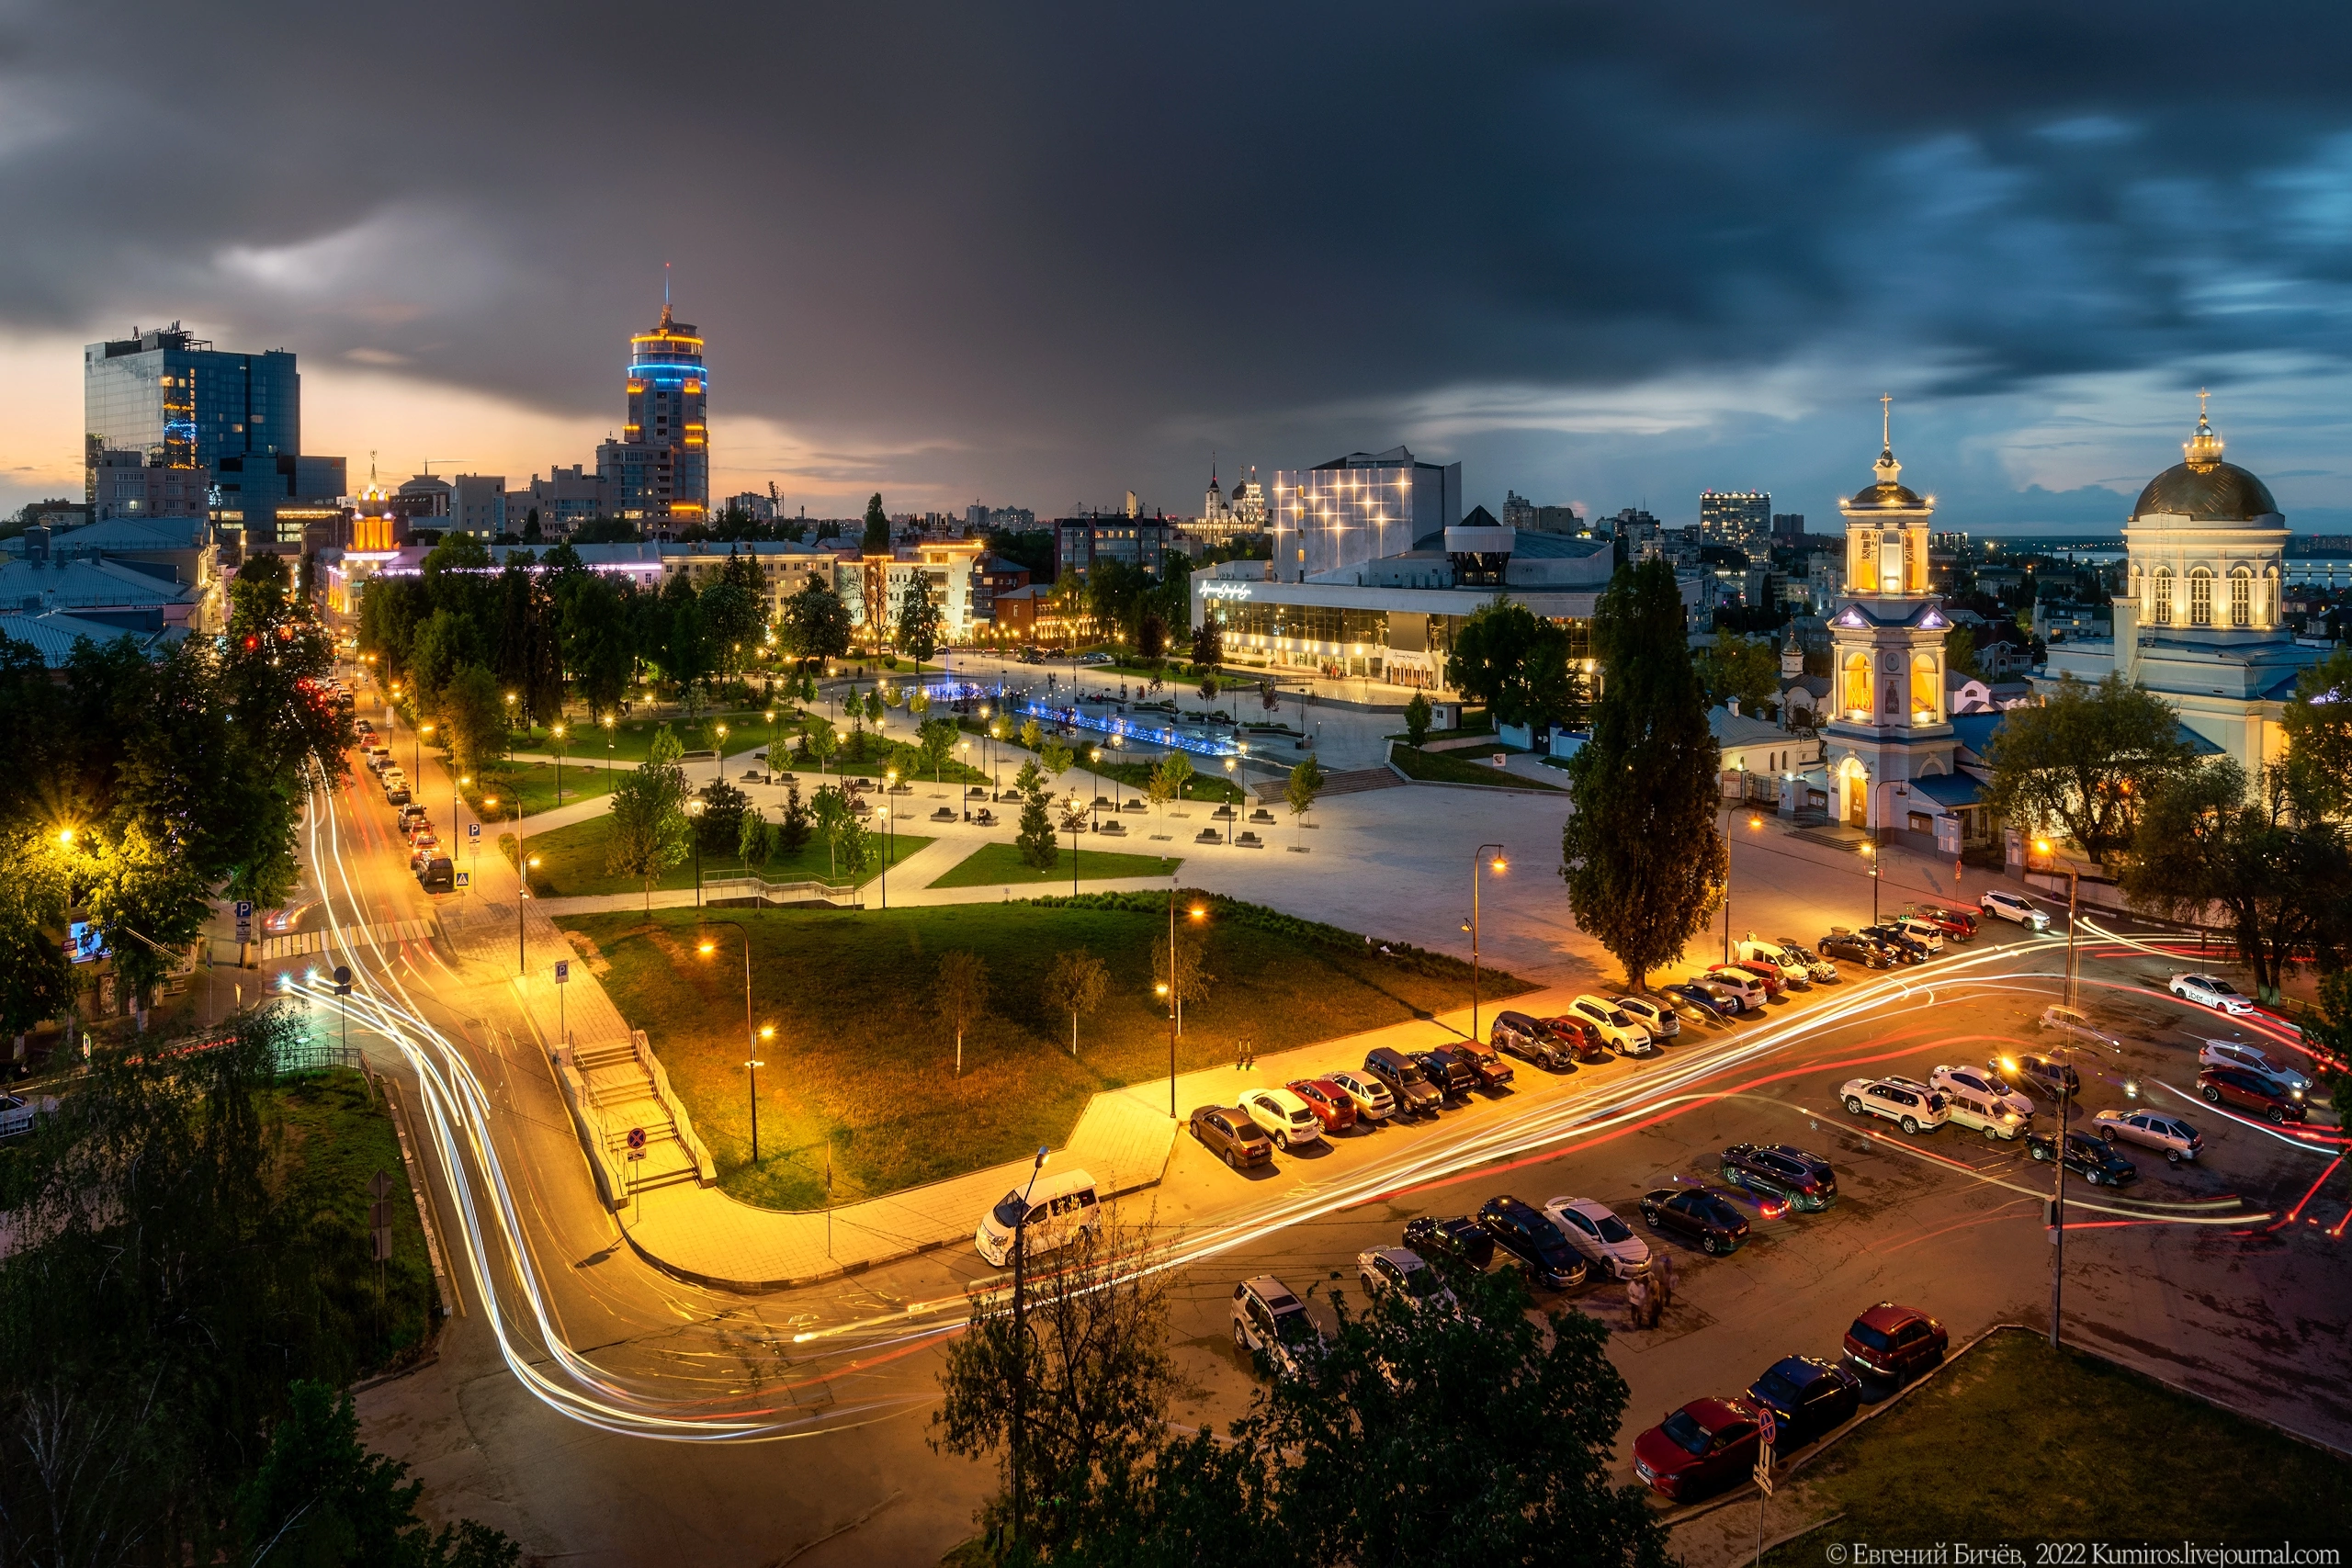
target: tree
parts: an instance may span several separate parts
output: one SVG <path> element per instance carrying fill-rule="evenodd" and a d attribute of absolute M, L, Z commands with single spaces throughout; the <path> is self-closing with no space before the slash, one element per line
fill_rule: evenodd
<path fill-rule="evenodd" d="M 1984 680 L 1984 673 L 1980 661 L 1974 631 L 1970 625 L 1955 625 L 1947 635 L 1944 651 L 1946 666 L 1951 671 L 1970 679 Z"/>
<path fill-rule="evenodd" d="M 879 730 L 887 709 L 887 705 L 878 688 L 871 689 L 866 693 L 863 705 L 865 717 Z"/>
<path fill-rule="evenodd" d="M 837 785 L 827 784 L 819 786 L 812 798 L 812 814 L 817 832 L 828 845 L 830 875 L 838 876 L 841 871 L 839 852 L 846 827 L 855 821 L 845 792 Z"/>
<path fill-rule="evenodd" d="M 1731 702 L 1740 702 L 1744 713 L 1757 717 L 1777 704 L 1780 691 L 1778 656 L 1768 637 L 1750 638 L 1734 631 L 1717 632 L 1713 645 L 1701 655 L 1698 664 L 1709 705 L 1728 706 Z"/>
<path fill-rule="evenodd" d="M 2196 754 L 2169 705 L 2143 687 L 2111 674 L 2094 688 L 2067 676 L 2043 705 L 2009 708 L 1987 745 L 1992 774 L 1985 799 L 1994 815 L 2033 830 L 2059 823 L 2080 849 L 2101 867 L 2133 842 L 2143 806 L 2172 778 L 2193 765 Z"/>
<path fill-rule="evenodd" d="M 456 671 L 439 695 L 438 710 L 450 739 L 453 761 L 461 772 L 477 773 L 484 762 L 504 752 L 508 718 L 503 694 L 492 672 L 481 664 L 469 664 Z"/>
<path fill-rule="evenodd" d="M 1140 619 L 1137 628 L 1136 645 L 1138 657 L 1146 668 L 1157 671 L 1165 660 L 1168 644 L 1168 628 L 1166 621 L 1156 612 L 1148 612 Z"/>
<path fill-rule="evenodd" d="M 952 720 L 943 719 L 925 719 L 918 726 L 917 736 L 923 761 L 933 771 L 935 783 L 940 782 L 940 775 L 956 745 L 959 732 Z"/>
<path fill-rule="evenodd" d="M 153 987 L 194 942 L 211 912 L 209 884 L 201 870 L 166 840 L 151 832 L 145 820 L 132 816 L 94 837 L 90 854 L 80 857 L 77 869 L 88 877 L 85 903 L 90 919 L 103 931 L 125 991 L 124 1003 L 144 1009 Z"/>
<path fill-rule="evenodd" d="M 812 572 L 804 587 L 786 601 L 782 608 L 780 641 L 789 653 L 808 660 L 837 659 L 848 652 L 854 630 L 852 615 L 845 604 L 834 591 Z M 814 700 L 813 681 L 803 691 L 804 700 Z"/>
<path fill-rule="evenodd" d="M 1326 782 L 1326 777 L 1317 760 L 1310 756 L 1293 767 L 1285 785 L 1285 801 L 1295 819 L 1295 840 L 1303 836 L 1303 818 L 1311 807 Z"/>
<path fill-rule="evenodd" d="M 891 549 L 890 527 L 887 514 L 883 509 L 881 498 L 877 491 L 870 496 L 864 512 L 864 530 L 861 540 L 861 552 L 867 556 L 888 555 Z"/>
<path fill-rule="evenodd" d="M 696 835 L 703 851 L 721 855 L 733 850 L 741 838 L 744 818 L 750 805 L 748 796 L 739 787 L 717 778 L 696 792 L 703 809 L 695 815 Z"/>
<path fill-rule="evenodd" d="M 1103 998 L 1108 987 L 1108 970 L 1102 961 L 1083 949 L 1057 953 L 1046 974 L 1042 989 L 1046 1003 L 1056 1013 L 1067 1013 L 1070 1019 L 1072 1056 L 1078 1055 L 1078 1024 L 1080 1017 L 1092 1014 Z"/>
<path fill-rule="evenodd" d="M 985 1012 L 990 998 L 990 983 L 985 962 L 977 954 L 966 950 L 951 950 L 942 955 L 933 982 L 933 1009 L 942 1024 L 953 1031 L 956 1041 L 956 1074 L 960 1077 L 965 1035 Z"/>
<path fill-rule="evenodd" d="M 0 881 L 0 1038 L 17 1035 L 70 1010 L 77 989 L 72 964 L 62 943 L 69 914 L 71 854 L 47 834 L 23 824 L 0 829 L 0 855 L 10 870 Z"/>
<path fill-rule="evenodd" d="M 922 663 L 937 653 L 944 627 L 939 606 L 933 599 L 929 579 L 922 572 L 913 572 L 907 579 L 899 611 L 895 646 L 914 660 L 919 679 Z"/>
<path fill-rule="evenodd" d="M 1205 616 L 1203 624 L 1193 631 L 1191 644 L 1193 662 L 1201 669 L 1213 671 L 1224 661 L 1225 656 L 1222 626 L 1213 615 Z"/>
<path fill-rule="evenodd" d="M 839 751 L 840 747 L 838 734 L 831 721 L 821 716 L 810 716 L 803 728 L 803 743 L 808 751 L 818 762 L 821 772 L 825 769 L 827 759 Z"/>
<path fill-rule="evenodd" d="M 1196 1004 L 1205 999 L 1216 977 L 1204 969 L 1205 939 L 1180 926 L 1175 932 L 1173 995 L 1176 1001 L 1186 1005 Z M 1152 961 L 1154 983 L 1163 995 L 1171 987 L 1169 937 L 1164 934 L 1155 940 Z"/>
<path fill-rule="evenodd" d="M 747 872 L 764 868 L 773 857 L 776 841 L 776 829 L 755 806 L 743 810 L 739 824 L 736 847 L 738 856 Z"/>
<path fill-rule="evenodd" d="M 939 1378 L 942 1401 L 931 1422 L 934 1450 L 969 1459 L 996 1454 L 1009 1492 L 1017 1476 L 1026 1505 L 1015 1541 L 1006 1497 L 993 1498 L 982 1512 L 983 1535 L 999 1545 L 992 1561 L 1119 1561 L 1085 1549 L 1123 1530 L 1126 1507 L 1161 1430 L 1177 1372 L 1168 1342 L 1168 1274 L 1134 1266 L 1147 1246 L 1142 1234 L 1108 1221 L 1056 1253 L 1052 1269 L 1031 1272 L 1019 1329 L 1010 1302 L 1001 1300 L 950 1344 Z M 1013 1448 L 1014 1400 L 1021 1400 L 1020 1444 Z"/>
<path fill-rule="evenodd" d="M 2352 891 L 2352 863 L 2341 830 L 2295 798 L 2291 768 L 2275 764 L 2255 788 L 2236 761 L 2225 758 L 2165 776 L 2143 812 L 2119 881 L 2134 907 L 2200 925 L 2213 905 L 2226 911 L 2236 953 L 2253 972 L 2260 998 L 2276 1003 L 2281 983 L 2302 955 L 2331 943 L 2335 920 Z"/>
<path fill-rule="evenodd" d="M 1016 846 L 1024 863 L 1038 870 L 1050 870 L 1057 864 L 1059 852 L 1057 840 L 1048 812 L 1048 795 L 1042 785 L 1034 783 L 1023 788 L 1023 800 L 1016 839 Z M 1024 764 L 1023 773 L 1033 773 L 1034 764 Z"/>
<path fill-rule="evenodd" d="M 1181 800 L 1186 797 L 1195 772 L 1187 756 L 1182 751 L 1171 750 L 1164 756 L 1154 771 L 1155 782 L 1164 781 L 1165 795 L 1159 797 L 1168 800 Z"/>
<path fill-rule="evenodd" d="M 1497 724 L 1532 725 L 1564 721 L 1579 700 L 1578 683 L 1570 667 L 1568 633 L 1563 626 L 1535 615 L 1523 605 L 1500 598 L 1476 610 L 1457 633 L 1451 659 L 1452 680 L 1465 694 L 1484 705 Z"/>
<path fill-rule="evenodd" d="M 1200 694 L 1204 701 L 1214 701 L 1219 693 L 1220 687 L 1216 675 L 1213 673 L 1203 674 L 1199 683 Z"/>
<path fill-rule="evenodd" d="M 839 874 L 856 883 L 879 857 L 875 835 L 852 811 L 843 813 L 834 827 L 829 840 Z"/>
<path fill-rule="evenodd" d="M 1418 692 L 1408 700 L 1404 711 L 1408 744 L 1417 749 L 1423 745 L 1430 733 L 1433 718 L 1432 707 L 1425 694 Z"/>
<path fill-rule="evenodd" d="M 812 829 L 809 813 L 797 784 L 788 787 L 787 796 L 783 814 L 775 827 L 775 847 L 777 852 L 786 855 L 797 854 L 809 840 Z"/>
<path fill-rule="evenodd" d="M 1043 729 L 1036 718 L 1030 718 L 1023 723 L 1017 733 L 1017 739 L 1023 747 L 1034 752 L 1040 750 L 1043 740 Z"/>
<path fill-rule="evenodd" d="M 1623 964 L 1630 987 L 1640 990 L 1649 972 L 1674 959 L 1712 918 L 1727 874 L 1727 852 L 1713 820 L 1720 805 L 1719 749 L 1708 727 L 1703 694 L 1688 650 L 1684 608 L 1668 562 L 1655 560 L 1620 569 L 1599 603 L 1592 642 L 1607 681 L 1594 711 L 1591 739 L 1570 761 L 1572 812 L 1562 832 L 1562 870 L 1575 919 Z"/>
<path fill-rule="evenodd" d="M 1057 780 L 1072 765 L 1074 759 L 1071 749 L 1056 739 L 1046 742 L 1039 752 L 1039 761 L 1046 773 Z"/>
<path fill-rule="evenodd" d="M 612 790 L 608 812 L 611 823 L 605 862 L 606 874 L 633 876 L 641 881 L 648 912 L 651 882 L 686 858 L 692 825 L 684 809 L 686 787 L 683 770 L 651 748 L 648 761 L 623 776 Z M 668 733 L 666 727 L 655 738 L 656 746 Z"/>
<path fill-rule="evenodd" d="M 2285 704 L 2281 722 L 2287 739 L 2290 764 L 2301 775 L 2297 785 L 2316 808 L 2331 818 L 2343 818 L 2352 807 L 2352 650 L 2338 646 L 2324 661 L 2304 670 L 2299 677 L 2293 696 Z"/>

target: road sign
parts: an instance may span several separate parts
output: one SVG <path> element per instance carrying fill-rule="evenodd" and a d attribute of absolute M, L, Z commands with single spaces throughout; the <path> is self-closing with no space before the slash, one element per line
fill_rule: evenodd
<path fill-rule="evenodd" d="M 333 972 L 335 994 L 341 996 L 349 996 L 352 990 L 352 975 L 348 966 L 339 965 Z"/>
<path fill-rule="evenodd" d="M 369 1208 L 369 1217 L 371 1228 L 388 1228 L 391 1224 L 391 1205 L 388 1200 L 380 1200 L 372 1203 Z"/>
<path fill-rule="evenodd" d="M 468 888 L 469 885 L 470 873 L 466 870 L 458 870 L 454 873 L 455 880 L 455 887 L 461 889 Z"/>
<path fill-rule="evenodd" d="M 468 824 L 468 834 L 470 840 L 479 840 L 481 833 L 481 828 L 479 822 Z"/>
<path fill-rule="evenodd" d="M 371 1232 L 372 1248 L 372 1259 L 380 1263 L 389 1261 L 392 1254 L 390 1228 L 376 1228 Z"/>
<path fill-rule="evenodd" d="M 628 1146 L 634 1152 L 641 1152 L 646 1146 L 646 1133 L 642 1127 L 631 1127 L 628 1134 Z"/>
<path fill-rule="evenodd" d="M 1775 1414 L 1770 1406 L 1763 1406 L 1759 1414 L 1759 1430 L 1762 1447 L 1767 1457 L 1771 1447 L 1777 1443 L 1777 1422 Z"/>
<path fill-rule="evenodd" d="M 235 918 L 241 921 L 249 920 L 253 913 L 254 907 L 252 900 L 237 900 L 234 907 Z"/>
<path fill-rule="evenodd" d="M 560 958 L 555 961 L 555 983 L 560 986 L 568 985 L 571 982 L 571 960 L 568 958 Z"/>
<path fill-rule="evenodd" d="M 1754 1478 L 1764 1496 L 1769 1497 L 1772 1495 L 1773 1488 L 1771 1476 L 1772 1443 L 1768 1440 L 1759 1444 L 1754 1473 Z"/>
<path fill-rule="evenodd" d="M 368 1190 L 377 1200 L 386 1199 L 393 1187 L 393 1181 L 387 1172 L 380 1169 L 368 1181 Z"/>

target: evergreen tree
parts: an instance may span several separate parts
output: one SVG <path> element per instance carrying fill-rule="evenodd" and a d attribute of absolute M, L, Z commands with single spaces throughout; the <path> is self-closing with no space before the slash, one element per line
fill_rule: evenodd
<path fill-rule="evenodd" d="M 932 597 L 928 579 L 919 572 L 909 577 L 899 611 L 896 647 L 914 660 L 918 677 L 923 662 L 937 653 L 944 626 L 939 608 Z"/>
<path fill-rule="evenodd" d="M 861 542 L 862 554 L 870 555 L 887 555 L 890 548 L 890 532 L 888 517 L 883 509 L 881 496 L 876 492 L 870 496 L 864 513 L 864 532 Z"/>
<path fill-rule="evenodd" d="M 1047 793 L 1041 787 L 1031 787 L 1025 791 L 1016 843 L 1024 863 L 1040 870 L 1051 869 L 1057 864 L 1059 852 L 1057 836 L 1049 816 Z M 1024 765 L 1024 773 L 1031 771 L 1035 764 Z"/>
<path fill-rule="evenodd" d="M 788 855 L 796 853 L 808 842 L 812 833 L 812 825 L 808 810 L 802 799 L 797 785 L 789 786 L 783 814 L 775 829 L 776 849 L 779 853 Z"/>
<path fill-rule="evenodd" d="M 1702 689 L 1688 649 L 1684 607 L 1669 564 L 1659 559 L 1621 569 L 1599 604 L 1592 641 L 1605 681 L 1593 715 L 1592 738 L 1570 763 L 1573 812 L 1562 832 L 1562 871 L 1575 920 L 1623 963 L 1630 987 L 1640 989 L 1649 973 L 1674 960 L 1711 918 L 1724 889 L 1728 856 L 1714 818 L 1720 805 L 1719 749 L 1708 727 Z"/>

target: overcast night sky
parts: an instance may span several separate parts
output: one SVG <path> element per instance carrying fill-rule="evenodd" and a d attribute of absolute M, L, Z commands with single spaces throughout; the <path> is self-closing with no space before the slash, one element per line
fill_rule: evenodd
<path fill-rule="evenodd" d="M 2352 11 L 2333 6 L 1703 4 L 1401 6 L 809 6 L 13 3 L 0 6 L 1 505 L 80 491 L 80 344 L 178 318 L 224 347 L 295 349 L 305 372 L 305 446 L 404 479 L 423 462 L 516 477 L 578 461 L 620 420 L 626 337 L 656 317 L 666 260 L 679 314 L 708 335 L 716 493 L 768 484 L 815 516 L 854 512 L 877 488 L 891 509 L 1120 502 L 1195 512 L 1211 466 L 1295 467 L 1397 443 L 1464 466 L 1465 499 L 1499 510 L 1505 490 L 1605 513 L 1644 501 L 1670 524 L 1694 519 L 1701 488 L 1761 488 L 1824 526 L 1875 457 L 1880 391 L 1895 393 L 1897 453 L 1948 525 L 2115 526 L 2144 479 L 2178 459 L 2204 384 L 2233 457 L 2267 479 L 2298 529 L 2352 530 L 2345 443 L 2352 378 Z"/>

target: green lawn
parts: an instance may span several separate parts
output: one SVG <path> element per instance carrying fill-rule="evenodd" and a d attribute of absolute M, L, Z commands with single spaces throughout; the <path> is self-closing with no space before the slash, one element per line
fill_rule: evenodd
<path fill-rule="evenodd" d="M 1906 1547 L 1953 1540 L 2278 1543 L 2335 1540 L 2352 1516 L 2352 1464 L 2092 1357 L 2052 1350 L 2042 1335 L 2006 1331 L 1983 1342 L 1930 1385 L 1836 1447 L 1796 1478 L 1803 1498 L 1823 1513 L 1845 1511 L 1829 1529 L 1837 1541 Z M 1768 1562 L 1818 1568 L 1826 1536 L 1819 1530 L 1775 1550 Z"/>
<path fill-rule="evenodd" d="M 600 816 L 546 833 L 526 835 L 527 851 L 540 862 L 531 874 L 534 894 L 548 897 L 641 892 L 644 885 L 636 878 L 610 875 L 605 868 L 611 827 L 610 817 Z M 773 882 L 837 877 L 824 843 L 814 838 L 795 853 L 778 856 L 757 874 Z M 878 874 L 882 851 L 888 846 L 893 866 L 932 843 L 930 837 L 900 831 L 875 837 L 876 863 L 860 880 L 870 881 Z M 695 885 L 695 858 L 692 853 L 653 883 L 654 890 L 686 889 Z M 701 861 L 703 879 L 741 874 L 741 865 L 733 855 L 704 852 Z M 502 834 L 499 847 L 513 864 L 513 839 Z"/>
<path fill-rule="evenodd" d="M 933 887 L 959 887 L 1071 881 L 1073 853 L 1077 859 L 1076 874 L 1080 881 L 1143 876 L 1166 876 L 1182 863 L 1181 858 L 1060 847 L 1055 866 L 1041 870 L 1024 862 L 1016 844 L 990 841 L 929 885 Z"/>
<path fill-rule="evenodd" d="M 1464 752 L 1429 752 L 1401 744 L 1392 745 L 1389 757 L 1410 778 L 1423 782 L 1542 790 L 1557 787 L 1514 775 L 1486 761 L 1469 761 L 1471 756 L 1487 757 L 1497 751 L 1523 754 L 1523 750 L 1498 744 L 1490 749 L 1483 748 Z"/>
<path fill-rule="evenodd" d="M 595 943 L 592 962 L 625 1018 L 646 1030 L 709 1145 L 728 1190 L 750 1201 L 789 1209 L 820 1207 L 829 1137 L 841 1201 L 989 1166 L 1065 1140 L 1091 1093 L 1167 1073 L 1168 1024 L 1152 994 L 1151 942 L 1166 925 L 1165 895 L 1142 893 L 852 912 L 736 910 L 753 934 L 754 1017 L 778 1029 L 760 1080 L 763 1166 L 750 1168 L 741 973 L 695 958 L 695 911 L 677 909 L 564 917 L 560 923 Z M 1180 1069 L 1228 1062 L 1243 1032 L 1268 1053 L 1467 1003 L 1468 965 L 1401 946 L 1385 956 L 1356 935 L 1212 895 L 1184 893 L 1183 903 L 1205 905 L 1204 971 L 1215 977 L 1207 998 L 1187 1006 Z M 938 1021 L 930 992 L 940 954 L 961 948 L 978 954 L 991 978 L 992 1004 L 965 1041 L 965 1071 L 955 1076 L 955 1039 Z M 1079 1055 L 1069 1055 L 1069 1018 L 1046 1011 L 1038 991 L 1057 952 L 1089 950 L 1110 968 L 1109 994 L 1097 1013 L 1080 1022 Z M 1498 998 L 1525 987 L 1490 969 L 1484 994 Z"/>
<path fill-rule="evenodd" d="M 389 1111 L 356 1070 L 336 1069 L 286 1077 L 267 1092 L 268 1109 L 277 1118 L 287 1157 L 281 1200 L 307 1215 L 322 1240 L 334 1240 L 333 1255 L 363 1260 L 321 1281 L 322 1288 L 358 1328 L 368 1346 L 358 1358 L 371 1368 L 397 1360 L 429 1336 L 435 1288 L 421 1225 Z M 383 1267 L 384 1294 L 378 1296 L 378 1271 L 370 1258 L 368 1183 L 379 1169 L 392 1178 L 389 1198 L 393 1255 Z"/>

